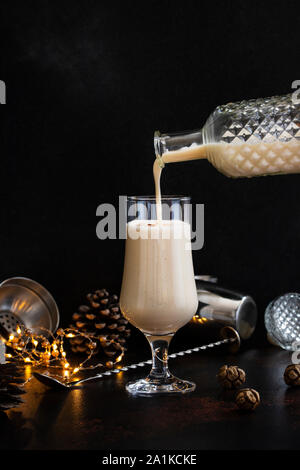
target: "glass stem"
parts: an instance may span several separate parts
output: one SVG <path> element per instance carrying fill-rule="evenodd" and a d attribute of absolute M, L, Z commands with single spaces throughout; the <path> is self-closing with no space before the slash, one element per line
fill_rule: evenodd
<path fill-rule="evenodd" d="M 163 379 L 167 379 L 172 376 L 168 368 L 168 351 L 170 342 L 174 334 L 164 336 L 160 336 L 146 335 L 147 338 L 151 347 L 152 355 L 152 368 L 148 377 L 149 379 L 161 381 Z"/>

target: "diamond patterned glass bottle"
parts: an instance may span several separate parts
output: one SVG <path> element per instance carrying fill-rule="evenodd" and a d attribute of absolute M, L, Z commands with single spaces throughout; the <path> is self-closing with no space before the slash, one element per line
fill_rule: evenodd
<path fill-rule="evenodd" d="M 228 176 L 235 177 L 247 177 L 271 174 L 295 173 L 300 172 L 300 105 L 291 93 L 290 95 L 286 95 L 240 102 L 219 106 L 210 116 L 201 130 L 176 134 L 155 134 L 154 143 L 157 156 L 161 158 L 163 162 L 178 161 L 200 158 L 206 158 L 221 172 Z"/>

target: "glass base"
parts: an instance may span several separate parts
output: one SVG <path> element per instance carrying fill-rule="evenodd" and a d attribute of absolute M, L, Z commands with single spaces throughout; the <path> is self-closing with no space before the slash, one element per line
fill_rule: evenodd
<path fill-rule="evenodd" d="M 179 379 L 173 376 L 171 376 L 166 379 L 161 380 L 157 379 L 153 379 L 148 377 L 145 379 L 140 379 L 134 382 L 130 382 L 126 385 L 126 389 L 130 394 L 138 396 L 148 396 L 170 394 L 183 394 L 191 392 L 195 390 L 196 386 L 193 382 L 191 382 Z"/>

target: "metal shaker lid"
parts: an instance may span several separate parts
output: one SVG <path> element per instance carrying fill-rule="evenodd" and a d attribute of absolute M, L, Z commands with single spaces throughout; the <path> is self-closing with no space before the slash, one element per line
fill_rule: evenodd
<path fill-rule="evenodd" d="M 37 334 L 42 334 L 47 336 L 45 329 L 53 333 L 56 331 L 59 323 L 59 311 L 55 301 L 51 294 L 41 285 L 35 281 L 27 278 L 19 277 L 15 277 L 3 281 L 0 285 L 0 325 L 7 332 L 15 332 L 17 324 L 20 324 Z"/>

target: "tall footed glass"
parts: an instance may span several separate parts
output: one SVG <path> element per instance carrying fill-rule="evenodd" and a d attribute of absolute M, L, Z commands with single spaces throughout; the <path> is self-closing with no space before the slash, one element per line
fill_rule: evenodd
<path fill-rule="evenodd" d="M 152 353 L 152 369 L 147 377 L 127 384 L 126 388 L 129 393 L 147 396 L 157 394 L 186 393 L 195 390 L 194 383 L 174 377 L 168 369 L 168 349 L 170 342 L 176 331 L 187 323 L 193 316 L 197 310 L 198 302 L 194 276 L 191 248 L 191 233 L 190 224 L 188 219 L 189 213 L 190 198 L 179 196 L 161 197 L 161 219 L 157 220 L 157 207 L 155 197 L 145 197 L 129 197 L 127 204 L 128 216 L 126 245 L 123 277 L 120 301 L 121 310 L 126 319 L 143 332 L 149 342 Z"/>

